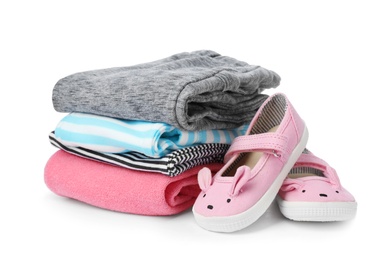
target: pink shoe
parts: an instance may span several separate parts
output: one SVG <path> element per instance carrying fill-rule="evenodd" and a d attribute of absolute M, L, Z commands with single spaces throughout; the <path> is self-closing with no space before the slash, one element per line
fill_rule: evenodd
<path fill-rule="evenodd" d="M 346 190 L 342 186 L 335 170 L 329 166 L 326 162 L 317 157 L 306 149 L 300 157 L 284 182 L 277 196 L 277 200 L 281 213 L 288 218 L 297 221 L 342 221 L 351 219 L 356 215 L 357 204 L 353 196 Z"/>
<path fill-rule="evenodd" d="M 245 135 L 235 138 L 225 157 L 225 164 L 222 168 L 213 178 L 209 169 L 203 168 L 198 175 L 199 186 L 202 190 L 193 207 L 193 214 L 198 225 L 207 230 L 221 232 L 233 232 L 244 228 L 252 224 L 264 213 L 275 198 L 284 180 L 305 147 L 308 139 L 308 132 L 306 126 L 284 94 L 278 93 L 272 95 L 262 104 L 252 121 Z"/>

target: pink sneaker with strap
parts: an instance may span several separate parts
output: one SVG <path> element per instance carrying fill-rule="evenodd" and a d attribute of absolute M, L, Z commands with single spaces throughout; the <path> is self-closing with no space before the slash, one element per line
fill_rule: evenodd
<path fill-rule="evenodd" d="M 243 229 L 256 221 L 267 209 L 274 200 L 284 180 L 306 146 L 308 138 L 308 132 L 306 126 L 285 95 L 281 93 L 277 93 L 270 96 L 260 107 L 252 121 L 245 135 L 235 138 L 224 159 L 225 164 L 220 171 L 213 176 L 209 169 L 203 168 L 198 175 L 198 180 L 201 191 L 193 206 L 193 214 L 198 225 L 205 229 L 218 232 L 232 232 Z"/>
<path fill-rule="evenodd" d="M 351 219 L 356 215 L 357 203 L 352 195 L 342 185 L 335 170 L 331 167 L 323 160 L 317 157 L 308 150 L 305 149 L 293 168 L 289 173 L 282 186 L 277 196 L 277 200 L 281 213 L 288 218 L 297 221 L 319 221 L 323 222 L 332 221 L 342 221 Z"/>

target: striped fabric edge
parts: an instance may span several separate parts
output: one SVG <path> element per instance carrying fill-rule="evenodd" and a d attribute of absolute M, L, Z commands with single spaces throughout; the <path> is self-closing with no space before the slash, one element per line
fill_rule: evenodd
<path fill-rule="evenodd" d="M 80 147 L 70 147 L 65 145 L 56 139 L 54 130 L 49 135 L 49 141 L 53 146 L 69 153 L 85 158 L 113 165 L 134 170 L 160 173 L 172 177 L 176 176 L 193 167 L 211 163 L 223 163 L 223 159 L 227 150 L 229 149 L 230 145 L 218 143 L 204 144 L 188 147 L 178 150 L 172 152 L 163 157 L 159 158 L 150 157 L 134 151 L 121 154 L 103 153 Z"/>
<path fill-rule="evenodd" d="M 233 129 L 218 129 L 194 131 L 184 131 L 162 122 L 151 122 L 136 120 L 125 120 L 97 115 L 92 114 L 72 112 L 65 116 L 58 124 L 54 130 L 56 134 L 56 139 L 66 146 L 73 147 L 81 147 L 104 153 L 108 153 L 121 154 L 133 151 L 139 152 L 148 156 L 160 158 L 169 154 L 173 151 L 200 144 L 217 143 L 231 144 L 233 139 L 243 134 L 247 131 L 249 124 L 245 124 Z"/>
<path fill-rule="evenodd" d="M 291 169 L 289 173 L 289 177 L 291 177 L 291 175 L 302 174 L 310 174 L 322 177 L 325 177 L 322 170 L 317 169 L 312 167 L 300 166 L 295 166 L 295 167 Z"/>

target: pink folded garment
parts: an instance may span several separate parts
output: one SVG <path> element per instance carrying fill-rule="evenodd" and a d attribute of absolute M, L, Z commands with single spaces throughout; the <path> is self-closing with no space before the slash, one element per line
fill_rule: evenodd
<path fill-rule="evenodd" d="M 103 163 L 73 155 L 61 150 L 59 150 L 52 155 L 47 162 L 44 171 L 44 177 L 46 185 L 51 191 L 60 196 L 72 198 L 94 206 L 110 210 L 121 212 L 144 215 L 170 215 L 177 214 L 188 209 L 192 206 L 200 191 L 197 180 L 197 173 L 203 167 L 211 168 L 212 172 L 216 172 L 224 165 L 219 163 L 214 163 L 196 167 L 189 169 L 175 177 L 171 177 L 155 173 L 128 169 Z"/>

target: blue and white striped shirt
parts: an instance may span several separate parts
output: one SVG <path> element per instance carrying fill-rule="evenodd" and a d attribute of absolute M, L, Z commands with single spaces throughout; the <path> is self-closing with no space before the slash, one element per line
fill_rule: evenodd
<path fill-rule="evenodd" d="M 65 145 L 71 147 L 82 147 L 99 152 L 110 153 L 123 153 L 135 151 L 151 157 L 158 158 L 177 150 L 197 144 L 216 143 L 231 144 L 234 138 L 241 135 L 244 135 L 249 125 L 244 125 L 234 129 L 191 131 L 184 131 L 163 122 L 155 122 L 135 120 L 125 120 L 83 113 L 77 113 L 73 112 L 65 116 L 58 124 L 55 130 L 56 138 Z"/>

